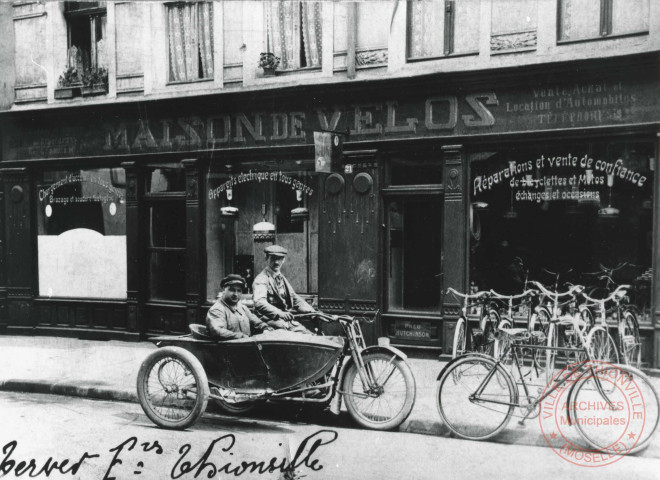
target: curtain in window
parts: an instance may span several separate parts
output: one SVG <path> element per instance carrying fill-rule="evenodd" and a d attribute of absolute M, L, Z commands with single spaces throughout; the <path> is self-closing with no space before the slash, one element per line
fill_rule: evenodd
<path fill-rule="evenodd" d="M 594 38 L 599 37 L 601 0 L 562 0 L 561 5 L 561 14 L 560 37 L 563 40 L 572 40 L 586 38 Z"/>
<path fill-rule="evenodd" d="M 321 67 L 322 35 L 322 20 L 321 12 L 322 6 L 320 2 L 302 2 L 302 26 L 305 58 L 307 67 Z"/>
<path fill-rule="evenodd" d="M 284 0 L 270 1 L 266 7 L 267 28 L 268 36 L 268 50 L 280 57 L 282 69 L 295 69 L 303 66 L 316 67 L 321 66 L 322 35 L 321 2 L 293 2 Z M 303 51 L 301 56 L 301 48 L 304 44 Z"/>
<path fill-rule="evenodd" d="M 168 12 L 169 41 L 170 45 L 170 81 L 179 81 L 194 80 L 200 78 L 208 78 L 212 76 L 213 72 L 212 41 L 212 5 L 208 3 L 198 3 L 194 4 L 169 7 Z"/>
<path fill-rule="evenodd" d="M 444 19 L 445 2 L 436 0 L 413 0 L 409 5 L 409 57 L 417 58 L 424 57 L 439 56 L 443 54 Z"/>

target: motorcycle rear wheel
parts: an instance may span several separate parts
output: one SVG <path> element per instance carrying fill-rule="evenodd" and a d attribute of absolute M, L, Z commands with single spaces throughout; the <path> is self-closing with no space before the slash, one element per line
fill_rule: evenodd
<path fill-rule="evenodd" d="M 157 425 L 163 428 L 182 430 L 194 424 L 204 412 L 209 398 L 209 388 L 206 374 L 199 360 L 191 353 L 179 347 L 165 347 L 154 351 L 144 361 L 139 370 L 137 380 L 137 392 L 139 401 L 146 415 Z"/>
<path fill-rule="evenodd" d="M 363 356 L 366 374 L 375 381 L 377 392 L 365 392 L 356 363 L 352 363 L 348 369 L 342 383 L 347 409 L 356 422 L 365 427 L 376 430 L 390 430 L 399 426 L 409 415 L 414 405 L 416 392 L 414 377 L 410 368 L 405 361 L 389 353 L 374 352 Z"/>

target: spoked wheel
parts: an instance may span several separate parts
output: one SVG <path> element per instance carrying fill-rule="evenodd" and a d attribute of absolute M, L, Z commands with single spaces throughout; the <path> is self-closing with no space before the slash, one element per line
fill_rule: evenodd
<path fill-rule="evenodd" d="M 550 348 L 558 348 L 557 324 L 551 322 L 548 326 L 546 341 L 546 346 L 549 347 L 544 353 L 544 360 L 545 380 L 546 384 L 549 384 L 553 377 L 554 373 L 555 363 L 557 355 L 557 351 Z"/>
<path fill-rule="evenodd" d="M 155 351 L 146 358 L 139 370 L 137 380 L 137 392 L 139 401 L 145 413 L 154 423 L 163 428 L 174 429 L 184 429 L 195 423 L 205 410 L 209 395 L 208 381 L 202 366 L 197 358 L 191 353 L 179 347 L 165 347 Z"/>
<path fill-rule="evenodd" d="M 660 422 L 660 398 L 654 386 L 645 374 L 633 367 L 625 366 L 603 365 L 596 366 L 596 375 L 592 372 L 585 374 L 578 382 L 575 388 L 574 395 L 570 402 L 573 407 L 571 413 L 579 433 L 588 444 L 597 450 L 620 454 L 635 453 L 647 447 Z M 613 408 L 608 407 L 610 401 Z M 593 406 L 603 406 L 598 409 Z"/>
<path fill-rule="evenodd" d="M 593 360 L 597 360 L 609 363 L 619 363 L 619 357 L 616 344 L 610 334 L 602 327 L 596 327 L 590 331 L 587 337 L 587 345 L 591 356 Z"/>
<path fill-rule="evenodd" d="M 436 397 L 438 410 L 443 421 L 452 432 L 463 438 L 473 440 L 485 440 L 495 435 L 505 428 L 514 411 L 518 396 L 515 384 L 511 376 L 501 365 L 497 365 L 491 358 L 468 355 L 458 360 L 444 372 L 438 383 Z M 469 398 L 479 390 L 482 390 L 477 398 Z"/>
<path fill-rule="evenodd" d="M 480 327 L 483 333 L 482 343 L 476 351 L 492 356 L 496 356 L 495 351 L 495 342 L 497 335 L 497 330 L 501 320 L 499 312 L 493 308 L 489 308 L 480 323 Z"/>
<path fill-rule="evenodd" d="M 626 365 L 639 368 L 641 364 L 641 344 L 637 319 L 636 315 L 630 311 L 625 311 L 623 317 L 619 323 L 619 339 L 621 356 Z"/>
<path fill-rule="evenodd" d="M 366 391 L 356 364 L 352 363 L 346 372 L 343 382 L 343 388 L 347 409 L 353 418 L 361 425 L 368 428 L 378 430 L 389 430 L 397 427 L 409 416 L 414 404 L 416 391 L 414 378 L 412 372 L 406 362 L 390 353 L 379 353 L 364 354 L 365 373 L 370 379 L 373 386 Z"/>
<path fill-rule="evenodd" d="M 464 354 L 466 350 L 466 320 L 462 317 L 457 320 L 454 335 L 452 349 L 452 358 L 455 358 L 459 356 Z"/>

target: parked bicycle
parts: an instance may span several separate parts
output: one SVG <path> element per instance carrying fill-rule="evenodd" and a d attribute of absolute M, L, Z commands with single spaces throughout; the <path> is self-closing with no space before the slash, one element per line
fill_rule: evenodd
<path fill-rule="evenodd" d="M 593 298 L 588 295 L 583 293 L 584 298 L 595 307 L 598 315 L 598 322 L 603 328 L 607 329 L 607 324 L 608 304 L 613 304 L 615 313 L 614 317 L 617 321 L 618 345 L 618 349 L 622 361 L 627 365 L 638 368 L 641 364 L 641 342 L 638 323 L 637 316 L 625 301 L 629 285 L 620 285 L 608 297 L 601 299 Z"/>
<path fill-rule="evenodd" d="M 482 291 L 472 294 L 463 294 L 452 288 L 448 288 L 446 293 L 462 299 L 461 315 L 457 321 L 454 333 L 452 348 L 452 359 L 470 351 L 492 354 L 496 328 L 500 320 L 499 313 L 489 304 L 490 292 Z M 478 319 L 476 322 L 469 317 Z"/>
<path fill-rule="evenodd" d="M 580 348 L 533 345 L 528 342 L 531 336 L 529 331 L 516 332 L 505 329 L 499 333 L 510 337 L 506 347 L 499 360 L 480 354 L 467 354 L 453 360 L 443 368 L 438 377 L 436 400 L 438 410 L 443 421 L 453 433 L 465 439 L 484 440 L 492 437 L 502 431 L 513 416 L 519 417 L 522 425 L 526 419 L 538 416 L 543 402 L 561 388 L 568 394 L 565 410 L 569 425 L 575 425 L 580 435 L 593 449 L 606 450 L 623 436 L 620 428 L 596 430 L 592 411 L 586 411 L 580 406 L 597 404 L 604 405 L 604 413 L 620 412 L 627 404 L 621 398 L 622 390 L 602 381 L 613 374 L 620 375 L 624 382 L 632 382 L 639 391 L 645 406 L 645 424 L 636 441 L 626 453 L 633 453 L 646 447 L 657 428 L 660 417 L 660 399 L 653 385 L 645 374 L 633 367 L 596 364 L 584 338 Z M 519 352 L 524 349 L 536 349 L 552 352 L 579 350 L 581 356 L 589 360 L 569 365 L 563 374 L 550 379 L 544 392 L 530 388 L 522 374 Z M 518 383 L 509 369 L 503 363 L 504 358 L 511 358 L 520 378 Z M 569 380 L 574 383 L 565 387 Z"/>

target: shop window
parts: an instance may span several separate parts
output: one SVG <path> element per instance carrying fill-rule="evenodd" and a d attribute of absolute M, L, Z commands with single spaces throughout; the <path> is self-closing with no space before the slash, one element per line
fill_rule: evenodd
<path fill-rule="evenodd" d="M 537 0 L 528 0 L 522 2 L 518 0 L 499 0 L 493 3 L 491 19 L 491 52 L 503 52 L 511 50 L 526 49 L 536 47 L 537 41 Z"/>
<path fill-rule="evenodd" d="M 185 300 L 186 207 L 185 202 L 185 179 L 184 170 L 177 164 L 153 167 L 146 171 L 145 205 L 147 209 L 147 230 L 149 262 L 148 268 L 149 296 L 150 300 L 181 301 Z"/>
<path fill-rule="evenodd" d="M 617 283 L 634 284 L 637 307 L 643 312 L 641 322 L 650 322 L 650 276 L 653 246 L 653 189 L 655 170 L 654 148 L 652 142 L 592 142 L 550 144 L 532 148 L 503 148 L 471 154 L 470 281 L 479 290 L 493 289 L 504 294 L 521 293 L 526 278 L 551 285 L 557 280 L 546 272 L 559 273 L 560 290 L 564 282 L 581 283 L 592 289 L 601 285 L 602 277 L 587 274 L 598 272 L 604 267 L 627 266 L 618 270 L 613 279 Z"/>
<path fill-rule="evenodd" d="M 408 60 L 435 58 L 455 54 L 477 53 L 479 48 L 479 28 L 480 0 L 413 0 L 408 3 Z"/>
<path fill-rule="evenodd" d="M 80 75 L 93 69 L 107 69 L 108 65 L 106 46 L 106 31 L 107 19 L 105 2 L 66 2 L 65 7 L 65 12 L 69 34 L 68 66 L 76 68 Z"/>
<path fill-rule="evenodd" d="M 411 196 L 391 200 L 387 206 L 388 224 L 388 268 L 387 272 L 388 290 L 388 311 L 408 310 L 413 311 L 438 311 L 441 304 L 441 220 L 442 202 L 440 198 Z"/>
<path fill-rule="evenodd" d="M 266 51 L 273 53 L 280 58 L 280 70 L 288 70 L 306 68 L 320 68 L 322 63 L 322 2 L 278 0 L 265 2 L 267 35 L 266 42 Z"/>
<path fill-rule="evenodd" d="M 104 169 L 89 170 L 47 171 L 42 174 L 37 187 L 37 226 L 39 295 L 47 297 L 109 298 L 126 298 L 126 226 L 125 187 L 112 179 L 123 176 L 123 169 Z"/>
<path fill-rule="evenodd" d="M 206 216 L 207 300 L 212 301 L 220 290 L 219 281 L 228 273 L 239 273 L 247 279 L 251 290 L 252 279 L 266 266 L 263 248 L 273 242 L 283 246 L 289 251 L 283 271 L 297 293 L 314 295 L 318 290 L 318 238 L 319 202 L 317 185 L 318 179 L 314 173 L 314 159 L 305 160 L 269 161 L 244 163 L 240 165 L 212 165 L 207 179 L 209 192 L 205 207 Z M 273 226 L 272 237 L 261 232 L 255 235 L 255 226 L 263 226 L 265 221 Z"/>
<path fill-rule="evenodd" d="M 566 41 L 591 39 L 621 35 L 640 33 L 648 33 L 649 27 L 649 0 L 561 0 L 559 4 L 559 41 Z"/>
<path fill-rule="evenodd" d="M 213 4 L 209 2 L 200 2 L 198 3 L 179 3 L 166 5 L 167 13 L 169 52 L 169 82 L 188 82 L 203 79 L 209 79 L 213 77 Z"/>

